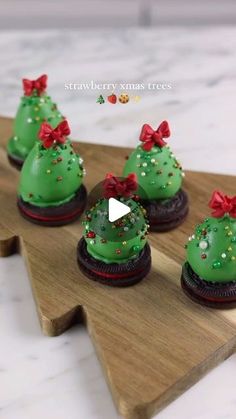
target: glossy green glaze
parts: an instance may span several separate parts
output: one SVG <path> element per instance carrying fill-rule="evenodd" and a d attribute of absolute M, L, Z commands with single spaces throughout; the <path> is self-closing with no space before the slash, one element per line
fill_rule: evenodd
<path fill-rule="evenodd" d="M 201 278 L 207 281 L 218 282 L 223 282 L 236 281 L 236 219 L 225 216 L 221 218 L 215 218 L 211 217 L 206 219 L 202 224 L 197 226 L 193 235 L 189 239 L 187 246 L 187 260 L 195 273 Z"/>
<path fill-rule="evenodd" d="M 45 94 L 39 96 L 35 93 L 31 96 L 22 96 L 20 104 L 14 121 L 13 130 L 13 135 L 10 139 L 7 146 L 8 155 L 9 154 L 24 160 L 27 156 L 38 139 L 38 135 L 41 124 L 45 121 L 50 123 L 50 125 L 54 128 L 64 119 L 60 112 L 57 109 L 56 104 L 52 102 L 51 98 Z"/>
<path fill-rule="evenodd" d="M 42 207 L 57 206 L 64 204 L 72 199 L 82 183 L 83 177 L 83 173 L 82 160 L 79 155 L 74 152 L 71 142 L 67 139 L 66 143 L 61 145 L 57 144 L 46 150 L 38 140 L 35 145 L 24 162 L 21 173 L 18 193 L 24 201 L 36 206 Z"/>
<path fill-rule="evenodd" d="M 155 200 L 160 199 L 165 199 L 173 197 L 179 190 L 181 188 L 183 175 L 182 170 L 179 164 L 168 146 L 161 147 L 155 146 L 148 152 L 144 150 L 140 144 L 131 154 L 128 159 L 124 168 L 123 176 L 126 176 L 130 173 L 137 173 L 139 188 L 137 192 L 141 197 L 143 199 L 151 199 Z"/>
<path fill-rule="evenodd" d="M 120 198 L 120 201 L 131 207 L 131 212 L 115 222 L 109 222 L 108 217 L 108 199 L 103 199 L 99 200 L 94 207 L 87 212 L 85 224 L 84 237 L 87 243 L 87 249 L 91 256 L 106 263 L 124 263 L 129 260 L 137 257 L 146 243 L 146 236 L 148 227 L 145 217 L 145 210 L 136 202 L 131 199 Z"/>

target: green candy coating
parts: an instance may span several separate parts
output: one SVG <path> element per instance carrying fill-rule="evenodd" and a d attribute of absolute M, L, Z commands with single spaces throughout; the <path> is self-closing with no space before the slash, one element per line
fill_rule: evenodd
<path fill-rule="evenodd" d="M 167 199 L 172 197 L 180 190 L 182 183 L 182 169 L 168 146 L 161 147 L 155 146 L 148 152 L 143 149 L 141 144 L 130 155 L 125 165 L 123 172 L 123 176 L 126 176 L 131 173 L 136 173 L 137 175 L 139 187 L 136 193 L 143 199 Z"/>
<path fill-rule="evenodd" d="M 58 111 L 56 106 L 52 101 L 50 97 L 45 94 L 39 96 L 35 93 L 30 96 L 22 96 L 19 107 L 13 125 L 13 136 L 9 139 L 7 147 L 8 154 L 18 157 L 24 160 L 30 152 L 38 138 L 38 134 L 42 123 L 47 121 L 54 128 L 64 119 L 60 112 Z"/>
<path fill-rule="evenodd" d="M 83 177 L 83 169 L 80 156 L 74 152 L 69 138 L 64 145 L 57 144 L 50 148 L 45 148 L 38 140 L 26 159 L 21 170 L 18 193 L 24 201 L 36 206 L 42 207 L 59 206 L 71 200 L 75 195 L 82 183 Z"/>
<path fill-rule="evenodd" d="M 216 218 L 212 217 L 207 219 L 200 225 L 196 227 L 194 235 L 190 237 L 187 246 L 187 260 L 195 273 L 202 279 L 212 282 L 221 283 L 233 281 L 236 281 L 236 219 L 225 216 L 221 218 Z"/>
<path fill-rule="evenodd" d="M 124 263 L 131 259 L 136 258 L 140 253 L 146 243 L 146 237 L 148 226 L 145 217 L 145 211 L 138 203 L 131 199 L 121 198 L 120 199 L 125 205 L 129 205 L 131 209 L 130 213 L 115 222 L 110 222 L 108 219 L 108 200 L 104 198 L 99 200 L 96 204 L 87 214 L 85 225 L 84 235 L 87 245 L 87 250 L 92 257 L 108 264 L 111 263 Z"/>

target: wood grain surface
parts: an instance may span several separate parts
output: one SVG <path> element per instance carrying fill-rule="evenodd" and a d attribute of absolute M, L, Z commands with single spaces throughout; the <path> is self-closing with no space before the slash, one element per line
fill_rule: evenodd
<path fill-rule="evenodd" d="M 87 279 L 79 270 L 76 260 L 76 245 L 82 233 L 80 221 L 64 227 L 52 228 L 41 227 L 28 222 L 21 217 L 16 208 L 16 192 L 19 175 L 17 171 L 9 166 L 6 156 L 5 145 L 11 131 L 12 120 L 5 118 L 0 118 L 0 256 L 9 256 L 15 252 L 20 252 L 26 262 L 38 313 L 43 332 L 48 335 L 54 336 L 62 333 L 76 322 L 84 322 L 93 341 L 118 410 L 123 417 L 129 419 L 145 419 L 150 417 L 183 392 L 209 370 L 234 352 L 236 345 L 236 310 L 216 310 L 200 306 L 189 300 L 182 292 L 180 286 L 181 265 L 184 259 L 184 245 L 195 224 L 208 214 L 207 203 L 213 189 L 218 188 L 229 194 L 235 192 L 236 177 L 192 172 L 186 172 L 185 188 L 189 194 L 191 209 L 189 217 L 181 227 L 169 233 L 151 234 L 149 238 L 152 248 L 152 270 L 145 280 L 133 287 L 125 289 L 115 289 L 103 286 Z M 78 148 L 85 161 L 85 166 L 87 170 L 86 185 L 89 191 L 111 169 L 116 175 L 121 175 L 128 149 L 80 143 Z"/>

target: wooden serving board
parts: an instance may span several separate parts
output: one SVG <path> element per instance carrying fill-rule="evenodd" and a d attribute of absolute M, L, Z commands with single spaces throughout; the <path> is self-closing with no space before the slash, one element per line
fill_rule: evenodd
<path fill-rule="evenodd" d="M 216 310 L 200 306 L 189 300 L 182 292 L 180 286 L 181 265 L 184 259 L 184 245 L 195 224 L 209 212 L 206 205 L 213 189 L 218 188 L 229 194 L 235 193 L 236 177 L 200 173 L 186 172 L 185 188 L 189 194 L 191 209 L 189 217 L 181 227 L 169 233 L 159 234 L 150 234 L 150 242 L 152 246 L 152 271 L 145 280 L 133 287 L 124 289 L 116 289 L 100 285 L 84 277 L 77 266 L 76 257 L 76 245 L 83 231 L 79 221 L 71 225 L 57 228 L 46 228 L 31 224 L 20 216 L 16 207 L 16 191 L 19 173 L 8 164 L 5 149 L 7 139 L 10 135 L 12 123 L 10 119 L 0 118 L 0 256 L 8 256 L 15 252 L 20 252 L 26 261 L 40 321 L 44 333 L 51 336 L 61 334 L 76 322 L 85 322 L 93 341 L 119 412 L 126 419 L 145 419 L 157 412 L 183 392 L 209 370 L 233 353 L 236 347 L 236 310 Z M 116 175 L 121 175 L 128 149 L 88 144 L 80 144 L 78 148 L 85 161 L 87 171 L 86 184 L 89 191 L 111 169 Z"/>

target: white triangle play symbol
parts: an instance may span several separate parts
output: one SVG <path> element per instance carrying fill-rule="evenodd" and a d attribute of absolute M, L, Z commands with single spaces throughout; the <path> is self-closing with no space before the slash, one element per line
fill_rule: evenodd
<path fill-rule="evenodd" d="M 122 203 L 114 198 L 109 198 L 108 206 L 109 220 L 111 222 L 113 222 L 126 215 L 131 211 L 129 206 L 126 205 Z"/>

